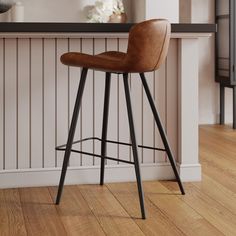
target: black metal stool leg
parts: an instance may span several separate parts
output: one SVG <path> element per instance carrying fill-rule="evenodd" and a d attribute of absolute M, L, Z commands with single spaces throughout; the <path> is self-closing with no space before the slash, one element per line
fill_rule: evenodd
<path fill-rule="evenodd" d="M 138 155 L 136 139 L 134 126 L 133 119 L 132 109 L 128 81 L 128 74 L 123 74 L 123 76 L 124 86 L 126 99 L 128 116 L 130 129 L 131 142 L 132 146 L 133 156 L 134 160 L 135 170 L 137 181 L 138 190 L 139 194 L 140 205 L 142 217 L 142 219 L 145 219 L 146 218 L 145 214 L 144 199 L 142 187 L 141 175 L 140 170 Z"/>
<path fill-rule="evenodd" d="M 222 126 L 225 122 L 225 87 L 222 85 L 220 85 L 220 123 Z"/>
<path fill-rule="evenodd" d="M 184 195 L 185 194 L 184 189 L 177 170 L 176 165 L 175 159 L 173 157 L 171 149 L 169 144 L 163 127 L 158 113 L 157 111 L 151 95 L 144 73 L 141 73 L 140 75 L 145 91 L 149 102 L 155 119 L 160 134 L 166 151 L 168 157 L 175 175 L 177 181 L 182 194 Z"/>
<path fill-rule="evenodd" d="M 102 132 L 101 151 L 101 162 L 100 181 L 100 185 L 103 185 L 104 183 L 104 177 L 105 161 L 104 157 L 106 156 L 107 145 L 106 144 L 107 135 L 108 119 L 109 109 L 110 91 L 111 77 L 111 73 L 108 73 L 107 71 L 106 76 L 105 90 L 104 101 L 103 119 Z"/>
<path fill-rule="evenodd" d="M 62 192 L 64 184 L 65 177 L 71 152 L 72 145 L 76 128 L 80 108 L 81 104 L 82 98 L 83 93 L 88 69 L 84 68 L 83 69 L 81 75 L 80 82 L 76 99 L 74 109 L 68 137 L 66 147 L 61 175 L 60 180 L 57 196 L 56 200 L 56 204 L 59 204 L 60 202 Z"/>

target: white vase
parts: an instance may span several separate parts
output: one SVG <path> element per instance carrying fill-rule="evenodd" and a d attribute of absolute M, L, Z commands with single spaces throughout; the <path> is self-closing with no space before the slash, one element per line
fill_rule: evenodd
<path fill-rule="evenodd" d="M 15 5 L 14 4 L 11 10 L 11 21 L 14 22 L 23 22 L 24 20 L 24 7 L 22 3 L 20 2 L 16 2 Z"/>

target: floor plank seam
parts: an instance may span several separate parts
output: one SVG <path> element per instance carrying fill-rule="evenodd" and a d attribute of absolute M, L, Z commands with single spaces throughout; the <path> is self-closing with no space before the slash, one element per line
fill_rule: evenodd
<path fill-rule="evenodd" d="M 226 208 L 224 204 L 218 200 L 212 197 L 209 193 L 203 192 L 201 192 L 201 189 L 197 186 L 194 184 L 192 184 L 194 187 L 198 189 L 198 192 L 205 194 L 207 196 L 212 200 L 216 202 L 221 205 L 224 209 L 228 211 L 232 214 L 236 216 L 236 213 L 231 210 L 232 209 Z"/>
<path fill-rule="evenodd" d="M 178 196 L 176 196 L 176 197 L 187 205 L 200 216 L 204 219 L 213 227 L 219 232 L 224 235 L 225 234 L 214 225 L 210 222 L 197 210 L 190 205 L 192 204 L 190 204 L 180 197 Z M 165 187 L 162 183 L 161 184 Z M 187 192 L 186 194 L 188 194 Z"/>
<path fill-rule="evenodd" d="M 156 208 L 170 221 L 175 227 L 181 231 L 181 233 L 182 233 L 187 236 L 182 230 L 183 229 L 180 229 L 170 217 L 162 210 L 157 206 L 156 205 L 147 195 L 148 200 L 150 201 L 153 206 L 155 206 L 155 208 Z"/>
<path fill-rule="evenodd" d="M 100 223 L 99 219 L 95 214 L 94 212 L 89 205 L 89 204 L 86 199 L 82 193 L 79 188 L 79 185 L 76 185 L 76 186 L 80 193 L 82 197 L 86 203 L 91 212 L 100 226 L 105 235 L 108 235 L 105 230 L 101 223 Z"/>
<path fill-rule="evenodd" d="M 58 206 L 57 208 L 54 201 L 54 197 L 52 195 L 50 189 L 49 191 L 49 187 L 47 187 L 47 189 L 51 198 L 52 203 L 54 208 L 55 209 L 59 220 L 60 220 L 61 224 L 62 225 L 65 232 L 68 233 L 64 224 L 62 220 L 58 211 Z"/>
<path fill-rule="evenodd" d="M 26 224 L 27 226 L 26 221 L 27 221 L 26 217 L 24 213 L 23 204 L 21 198 L 20 190 L 18 187 L 17 189 L 19 196 L 20 203 L 22 211 L 24 223 L 24 227 L 27 235 L 29 235 L 29 233 Z"/>
<path fill-rule="evenodd" d="M 105 184 L 107 188 L 117 201 L 124 210 L 132 220 L 138 227 L 141 231 L 141 233 L 142 231 L 145 236 L 146 235 L 145 232 L 143 232 L 143 231 L 139 225 L 135 222 L 135 220 L 129 213 L 123 205 L 119 200 L 113 193 L 109 187 L 109 185 Z"/>
<path fill-rule="evenodd" d="M 167 214 L 164 212 L 157 206 L 151 201 L 152 200 L 147 197 L 149 202 L 150 202 L 151 205 L 155 207 L 158 211 L 160 211 L 162 215 L 166 217 L 178 230 L 184 235 L 189 236 L 185 234 L 182 230 L 182 229 L 177 226 L 173 221 L 172 219 L 171 221 L 171 217 L 170 219 Z"/>

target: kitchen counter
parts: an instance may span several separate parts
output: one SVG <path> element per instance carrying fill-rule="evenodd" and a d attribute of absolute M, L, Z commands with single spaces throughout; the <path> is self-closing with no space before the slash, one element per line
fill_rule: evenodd
<path fill-rule="evenodd" d="M 59 178 L 63 157 L 62 153 L 56 153 L 54 147 L 65 143 L 68 132 L 68 126 L 70 121 L 80 74 L 80 68 L 68 68 L 60 63 L 60 57 L 64 52 L 73 51 L 94 54 L 109 50 L 126 52 L 128 40 L 128 31 L 133 24 L 104 24 L 82 23 L 0 23 L 0 151 L 0 187 L 41 186 L 57 185 Z M 181 179 L 185 181 L 201 181 L 201 167 L 198 156 L 198 82 L 199 72 L 198 43 L 200 37 L 210 37 L 216 30 L 216 24 L 172 24 L 172 32 L 169 51 L 165 64 L 156 72 L 147 73 L 147 79 L 163 122 L 175 156 L 177 161 Z M 101 135 L 102 114 L 104 85 L 104 73 L 89 71 L 82 107 L 78 130 L 75 135 L 77 139 Z M 136 74 L 132 74 L 130 82 L 135 121 L 137 133 L 138 144 L 162 147 L 159 136 L 139 80 Z M 130 141 L 122 80 L 118 79 L 117 75 L 112 75 L 110 114 L 108 128 L 108 139 L 124 142 Z M 86 156 L 72 154 L 66 180 L 68 184 L 89 183 L 97 183 L 100 169 L 100 160 Z M 139 151 L 143 180 L 172 179 L 174 175 L 165 154 L 150 150 Z M 107 182 L 135 180 L 133 166 L 108 161 L 105 174 Z M 108 146 L 108 155 L 128 160 L 132 159 L 130 148 L 119 146 Z M 86 151 L 100 152 L 100 146 L 95 141 L 78 147 Z"/>
<path fill-rule="evenodd" d="M 3 22 L 5 23 L 0 23 L 0 32 L 29 32 L 33 33 L 33 32 L 37 33 L 41 32 L 58 33 L 80 33 L 78 32 L 89 33 L 93 32 L 96 33 L 118 33 L 116 32 L 122 33 L 129 32 L 130 28 L 135 24 L 131 23 L 120 24 L 112 23 L 50 23 L 42 23 L 36 22 L 28 23 L 30 22 L 14 23 L 9 23 Z M 172 33 L 204 33 L 208 32 L 209 33 L 216 32 L 216 24 L 171 24 Z"/>

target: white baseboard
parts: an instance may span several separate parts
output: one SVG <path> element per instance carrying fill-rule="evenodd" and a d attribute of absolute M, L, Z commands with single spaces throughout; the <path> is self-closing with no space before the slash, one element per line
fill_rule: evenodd
<path fill-rule="evenodd" d="M 204 113 L 204 115 L 199 115 L 199 125 L 203 125 L 210 124 L 208 125 L 215 124 L 219 123 L 219 115 L 217 114 L 208 113 Z"/>
<path fill-rule="evenodd" d="M 200 114 L 199 119 L 199 124 L 202 125 L 208 125 L 219 124 L 220 118 L 220 114 L 216 114 L 208 113 L 210 114 L 205 113 L 202 117 Z M 233 116 L 232 112 L 226 112 L 225 115 L 225 124 L 232 124 L 233 120 Z"/>
<path fill-rule="evenodd" d="M 178 165 L 180 176 L 181 180 L 184 182 L 188 182 L 201 181 L 201 165 L 199 164 L 193 164 L 195 165 L 189 164 L 180 164 L 182 165 Z"/>
<path fill-rule="evenodd" d="M 0 171 L 0 188 L 30 187 L 45 186 L 53 186 L 58 185 L 61 171 L 61 168 L 46 168 L 42 169 L 28 169 Z M 95 184 L 99 183 L 100 173 L 100 166 L 91 166 L 89 167 L 69 167 L 67 173 L 66 177 L 65 184 Z M 123 165 L 115 166 L 109 165 L 111 166 L 106 166 L 105 173 L 105 182 L 122 182 L 135 181 L 135 173 L 133 165 Z M 142 180 L 168 179 L 172 179 L 174 178 L 172 170 L 168 163 L 162 163 L 158 164 L 144 164 L 141 166 Z"/>
<path fill-rule="evenodd" d="M 43 169 L 24 169 L 14 170 L 0 171 L 0 188 L 32 187 L 47 186 L 54 186 L 58 185 L 61 169 L 62 168 L 45 168 Z M 67 173 L 65 184 L 69 185 L 78 184 L 98 184 L 100 175 L 100 166 L 93 166 L 91 167 L 69 167 Z M 171 167 L 169 163 L 160 163 L 156 164 L 142 164 L 141 167 L 142 180 L 170 180 L 175 178 Z M 105 173 L 105 182 L 121 182 L 136 181 L 134 167 L 130 165 L 125 165 L 115 166 L 109 165 L 111 166 L 106 166 Z M 181 166 L 181 172 L 180 174 L 182 181 L 190 181 L 199 180 L 200 172 L 199 166 L 190 166 L 192 167 Z"/>

